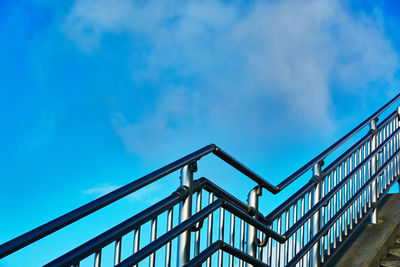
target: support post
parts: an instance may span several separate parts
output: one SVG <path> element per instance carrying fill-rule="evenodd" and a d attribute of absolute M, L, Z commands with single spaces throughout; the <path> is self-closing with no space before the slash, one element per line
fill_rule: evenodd
<path fill-rule="evenodd" d="M 179 236 L 178 241 L 178 254 L 177 256 L 178 262 L 177 266 L 182 266 L 189 262 L 190 258 L 190 230 L 184 232 Z M 187 186 L 191 191 L 193 182 L 193 173 L 197 171 L 197 167 L 196 163 L 192 163 L 187 165 L 181 169 L 180 179 L 181 181 L 181 186 Z M 179 223 L 184 221 L 191 217 L 192 205 L 192 192 L 180 204 L 180 212 Z"/>
<path fill-rule="evenodd" d="M 371 187 L 371 202 L 372 208 L 371 217 L 370 221 L 372 225 L 377 223 L 377 209 L 376 205 L 377 197 L 377 179 L 376 179 L 372 182 Z M 378 120 L 378 118 L 374 118 L 370 123 L 370 129 L 372 133 L 371 146 L 371 154 L 377 147 L 377 126 L 376 124 Z M 371 177 L 375 174 L 377 170 L 378 160 L 378 154 L 377 154 L 372 158 L 371 163 Z"/>
<path fill-rule="evenodd" d="M 400 157 L 398 156 L 397 155 L 395 162 L 395 164 L 398 166 L 395 166 L 395 172 L 394 176 L 398 176 L 400 173 Z M 397 118 L 397 123 L 395 124 L 396 128 L 399 127 L 400 127 L 400 106 L 398 106 L 397 110 L 398 120 Z M 399 135 L 397 135 L 397 136 L 394 143 L 397 145 L 395 146 L 399 146 L 399 140 L 400 142 Z M 398 180 L 399 192 L 400 194 L 400 180 Z M 397 147 L 394 148 L 397 149 Z"/>
<path fill-rule="evenodd" d="M 256 257 L 257 249 L 257 229 L 249 224 L 248 225 L 247 234 L 248 232 L 247 241 L 247 253 L 251 256 Z M 252 207 L 256 210 L 258 211 L 259 205 L 259 198 L 262 194 L 262 187 L 258 186 L 256 186 L 249 192 L 247 200 L 248 201 L 248 205 Z M 249 267 L 254 265 L 252 265 L 248 264 Z"/>
<path fill-rule="evenodd" d="M 321 168 L 323 164 L 323 161 L 321 161 L 314 165 L 313 172 L 313 179 L 316 183 L 312 193 L 312 206 L 316 205 L 320 200 L 321 196 L 321 181 L 320 181 L 322 173 Z M 312 267 L 316 267 L 320 266 L 321 259 L 320 250 L 320 241 L 318 240 L 314 245 L 312 248 L 311 253 L 311 265 Z M 314 236 L 319 232 L 320 228 L 320 212 L 319 210 L 313 215 L 312 219 L 311 232 L 311 236 Z"/>

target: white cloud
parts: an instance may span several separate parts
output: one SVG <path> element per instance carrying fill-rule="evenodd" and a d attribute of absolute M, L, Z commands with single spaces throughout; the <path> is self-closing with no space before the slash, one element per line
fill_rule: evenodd
<path fill-rule="evenodd" d="M 120 187 L 116 185 L 103 184 L 98 186 L 86 189 L 83 192 L 84 195 L 93 195 L 97 197 L 104 195 L 113 191 Z"/>
<path fill-rule="evenodd" d="M 192 141 L 206 143 L 218 133 L 243 140 L 275 139 L 287 135 L 289 139 L 299 134 L 312 133 L 316 130 L 329 135 L 335 128 L 335 119 L 331 111 L 333 90 L 357 90 L 377 81 L 389 85 L 398 66 L 398 56 L 386 37 L 378 19 L 362 14 L 354 15 L 337 1 L 306 0 L 258 1 L 248 4 L 237 1 L 155 1 L 77 0 L 66 19 L 64 28 L 69 37 L 86 50 L 99 47 L 104 34 L 129 33 L 135 42 L 140 42 L 149 48 L 143 56 L 147 65 L 133 74 L 136 82 L 150 82 L 162 86 L 156 100 L 150 104 L 154 111 L 129 122 L 122 113 L 115 114 L 113 121 L 116 132 L 120 135 L 128 149 L 139 154 L 177 144 Z M 179 77 L 179 82 L 168 80 L 163 75 Z M 133 49 L 132 54 L 139 53 Z"/>
<path fill-rule="evenodd" d="M 155 193 L 159 193 L 161 189 L 160 185 L 156 184 L 151 184 L 145 188 L 135 192 L 127 196 L 126 198 L 132 201 L 139 201 L 139 203 L 151 204 L 155 204 L 157 201 L 161 200 L 161 197 Z M 94 196 L 92 197 L 96 198 L 100 197 L 117 189 L 121 187 L 121 185 L 117 185 L 113 184 L 104 183 L 84 190 L 82 192 L 83 195 Z"/>

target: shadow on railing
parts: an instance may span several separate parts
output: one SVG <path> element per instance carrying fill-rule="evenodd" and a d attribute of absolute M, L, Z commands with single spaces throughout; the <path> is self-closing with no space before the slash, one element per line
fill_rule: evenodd
<path fill-rule="evenodd" d="M 0 259 L 154 182 L 171 173 L 181 169 L 181 186 L 170 196 L 49 263 L 48 266 L 66 266 L 77 265 L 82 260 L 93 254 L 96 267 L 101 265 L 101 249 L 115 241 L 114 264 L 120 266 L 131 266 L 137 264 L 147 257 L 151 266 L 155 266 L 155 257 L 160 248 L 165 247 L 164 263 L 167 267 L 171 265 L 172 242 L 178 237 L 177 254 L 177 265 L 197 266 L 206 261 L 210 267 L 212 255 L 218 251 L 218 264 L 222 266 L 224 258 L 223 252 L 227 253 L 229 265 L 233 267 L 234 259 L 256 265 L 277 266 L 317 266 L 326 262 L 334 255 L 357 226 L 371 214 L 372 222 L 376 223 L 376 205 L 399 178 L 399 110 L 394 111 L 377 126 L 377 118 L 400 98 L 400 93 L 380 109 L 343 137 L 276 186 L 273 185 L 214 144 L 208 145 L 141 178 L 5 243 L 0 246 Z M 197 161 L 211 152 L 258 184 L 249 194 L 248 204 L 244 203 L 205 178 L 193 181 L 193 174 L 197 169 Z M 265 216 L 258 211 L 258 200 L 263 188 L 276 195 L 311 168 L 314 174 L 311 180 L 269 214 Z M 324 159 L 348 140 L 369 124 L 370 131 L 328 166 L 322 169 Z M 122 260 L 121 255 L 122 236 L 134 231 L 133 254 Z M 141 249 L 140 230 L 145 223 L 151 223 L 151 241 Z M 165 233 L 157 238 L 157 217 L 167 211 L 167 227 Z M 212 217 L 218 208 L 220 216 L 218 239 L 213 238 L 213 232 L 217 228 Z M 173 208 L 180 204 L 180 222 L 174 227 L 173 220 Z M 203 203 L 202 193 L 205 189 L 209 199 L 207 207 L 201 208 Z M 197 193 L 196 212 L 192 215 L 192 197 Z M 225 211 L 230 212 L 229 233 L 224 227 L 227 221 Z M 229 244 L 224 241 L 225 231 L 229 234 Z M 202 228 L 205 220 L 209 221 L 207 229 Z M 201 240 L 201 235 L 207 235 L 207 241 Z M 240 237 L 235 236 L 235 232 L 240 232 Z M 240 226 L 235 225 L 236 220 L 240 222 Z M 191 256 L 191 247 L 195 248 Z"/>

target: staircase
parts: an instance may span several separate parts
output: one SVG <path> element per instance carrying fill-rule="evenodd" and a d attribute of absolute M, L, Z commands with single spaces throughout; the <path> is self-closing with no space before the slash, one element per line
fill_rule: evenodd
<path fill-rule="evenodd" d="M 135 196 L 136 191 L 180 170 L 180 187 L 175 190 L 171 189 L 171 195 L 49 262 L 44 266 L 80 266 L 83 260 L 90 259 L 95 267 L 104 266 L 209 266 L 327 266 L 346 246 L 347 242 L 366 220 L 378 225 L 378 207 L 394 184 L 398 182 L 400 175 L 400 109 L 395 105 L 400 98 L 399 94 L 332 145 L 276 186 L 272 184 L 219 147 L 213 144 L 204 147 L 126 185 L 53 220 L 0 245 L 0 259 L 5 257 L 131 194 Z M 201 176 L 196 163 L 208 154 L 212 154 L 246 177 L 255 185 L 248 195 L 247 201 L 241 200 L 207 178 Z M 263 214 L 259 206 L 259 200 L 263 193 L 279 194 L 295 181 L 306 181 L 281 204 L 268 214 Z M 400 249 L 398 243 L 389 251 L 390 255 L 381 261 L 381 266 L 388 263 Z M 113 261 L 105 261 L 106 247 L 114 243 Z M 338 149 L 348 147 L 342 154 L 333 159 L 326 158 Z M 130 255 L 122 255 L 122 246 L 129 247 Z M 357 139 L 351 138 L 366 129 L 367 133 Z M 132 236 L 133 242 L 125 242 L 127 236 Z"/>
<path fill-rule="evenodd" d="M 390 247 L 388 253 L 380 262 L 380 266 L 385 267 L 399 267 L 400 265 L 400 236 L 396 238 L 395 243 L 391 248 Z"/>

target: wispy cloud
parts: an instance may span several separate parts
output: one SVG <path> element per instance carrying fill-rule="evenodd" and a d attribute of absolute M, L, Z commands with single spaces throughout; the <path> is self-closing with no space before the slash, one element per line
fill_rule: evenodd
<path fill-rule="evenodd" d="M 103 184 L 98 186 L 86 189 L 83 192 L 84 195 L 92 195 L 96 197 L 98 197 L 104 195 L 113 191 L 120 187 L 120 186 L 115 185 Z"/>
<path fill-rule="evenodd" d="M 121 137 L 128 149 L 138 154 L 151 155 L 147 151 L 158 150 L 184 142 L 206 143 L 210 141 L 209 136 L 230 136 L 239 140 L 263 142 L 316 132 L 330 134 L 335 128 L 332 97 L 334 90 L 344 92 L 364 88 L 371 83 L 392 84 L 394 72 L 398 69 L 398 56 L 384 33 L 379 18 L 362 14 L 353 14 L 338 1 L 296 0 L 270 1 L 255 1 L 250 4 L 239 1 L 156 1 L 76 0 L 64 24 L 65 33 L 86 51 L 101 47 L 105 34 L 129 33 L 134 43 L 146 46 L 146 51 L 132 49 L 130 56 L 143 58 L 145 63 L 133 72 L 136 83 L 150 83 L 155 87 L 162 86 L 153 102 L 149 103 L 153 110 L 139 118 L 128 120 L 126 114 L 116 113 L 112 119 L 115 130 Z"/>
<path fill-rule="evenodd" d="M 154 193 L 160 192 L 161 188 L 158 184 L 151 184 L 144 189 L 140 190 L 129 195 L 126 197 L 131 201 L 138 201 L 145 204 L 154 204 L 162 198 L 158 195 Z M 121 185 L 104 183 L 95 186 L 95 187 L 88 188 L 82 191 L 82 194 L 96 198 L 100 197 L 117 189 L 121 187 Z"/>

